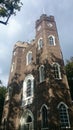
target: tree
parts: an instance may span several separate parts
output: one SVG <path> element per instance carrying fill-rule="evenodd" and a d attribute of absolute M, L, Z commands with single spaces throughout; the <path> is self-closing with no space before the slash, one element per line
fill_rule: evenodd
<path fill-rule="evenodd" d="M 0 85 L 2 85 L 2 81 L 0 79 Z"/>
<path fill-rule="evenodd" d="M 3 106 L 4 106 L 5 94 L 6 93 L 6 87 L 2 86 L 2 85 L 0 85 L 0 124 L 1 124 L 2 114 L 3 113 Z M 1 81 L 1 80 L 0 80 Z M 2 82 L 1 83 L 2 83 Z"/>
<path fill-rule="evenodd" d="M 0 19 L 1 17 L 0 23 L 6 25 L 7 24 L 9 19 L 11 16 L 12 15 L 16 15 L 16 11 L 18 10 L 19 12 L 22 4 L 23 3 L 19 0 L 0 0 Z M 3 21 L 3 17 L 5 20 L 6 21 Z"/>
<path fill-rule="evenodd" d="M 66 63 L 65 67 L 68 81 L 70 89 L 72 99 L 73 101 L 73 57 L 71 57 L 70 60 L 67 60 Z"/>

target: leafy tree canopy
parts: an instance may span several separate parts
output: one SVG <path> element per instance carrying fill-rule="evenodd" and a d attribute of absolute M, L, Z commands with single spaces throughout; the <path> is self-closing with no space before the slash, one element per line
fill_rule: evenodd
<path fill-rule="evenodd" d="M 15 16 L 17 9 L 19 12 L 22 4 L 23 3 L 19 0 L 0 0 L 0 17 L 1 19 L 4 18 L 7 20 L 5 21 L 0 20 L 0 24 L 1 23 L 6 25 L 7 24 L 10 17 L 10 16 L 14 14 Z"/>
<path fill-rule="evenodd" d="M 5 94 L 6 93 L 6 87 L 5 87 L 2 85 L 2 81 L 0 85 L 0 123 L 1 123 L 1 119 L 2 119 L 3 106 L 4 106 Z M 0 80 L 1 81 L 1 80 Z"/>
<path fill-rule="evenodd" d="M 72 101 L 73 99 L 73 57 L 71 57 L 69 61 L 68 59 L 66 62 L 66 66 L 65 67 L 67 76 L 70 89 L 71 93 Z"/>

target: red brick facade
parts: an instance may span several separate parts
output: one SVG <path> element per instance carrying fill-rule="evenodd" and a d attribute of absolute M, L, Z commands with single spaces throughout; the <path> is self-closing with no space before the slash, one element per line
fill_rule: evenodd
<path fill-rule="evenodd" d="M 31 44 L 23 42 L 18 41 L 15 45 L 13 51 L 12 61 L 11 66 L 9 80 L 8 87 L 8 91 L 6 97 L 4 108 L 3 117 L 2 122 L 5 128 L 5 130 L 67 130 L 73 130 L 73 108 L 70 93 L 68 84 L 64 68 L 64 65 L 63 58 L 60 46 L 59 41 L 56 25 L 56 23 L 53 16 L 48 16 L 44 14 L 40 17 L 40 19 L 36 21 L 36 25 L 35 27 L 36 31 L 36 35 L 34 40 L 32 40 Z"/>

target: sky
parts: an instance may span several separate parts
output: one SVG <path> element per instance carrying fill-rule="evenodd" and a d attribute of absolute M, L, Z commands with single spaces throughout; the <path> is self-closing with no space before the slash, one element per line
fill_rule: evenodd
<path fill-rule="evenodd" d="M 35 21 L 44 13 L 48 15 L 53 15 L 55 18 L 56 23 L 61 47 L 65 63 L 67 59 L 69 59 L 72 55 L 73 57 L 73 0 L 22 0 L 23 4 L 23 5 L 20 12 L 19 13 L 18 11 L 16 16 L 11 16 L 11 17 L 8 22 L 8 25 L 4 25 L 0 24 L 0 78 L 5 86 L 7 86 L 9 75 L 10 68 L 12 56 L 12 52 L 14 44 L 18 41 L 25 41 L 29 42 L 33 39 L 35 38 Z"/>

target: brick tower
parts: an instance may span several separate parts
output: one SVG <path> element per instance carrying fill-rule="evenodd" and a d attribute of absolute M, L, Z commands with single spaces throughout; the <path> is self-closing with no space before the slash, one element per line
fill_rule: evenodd
<path fill-rule="evenodd" d="M 36 25 L 35 27 L 36 31 L 36 35 L 34 40 L 32 40 L 31 44 L 23 42 L 17 42 L 14 47 L 13 52 L 11 67 L 10 72 L 8 87 L 8 90 L 6 96 L 3 115 L 2 121 L 3 127 L 4 125 L 5 130 L 67 130 L 73 130 L 73 109 L 71 97 L 69 88 L 65 72 L 63 58 L 59 42 L 58 34 L 55 21 L 54 16 L 49 16 L 49 18 L 46 14 L 42 14 L 44 15 L 41 15 L 40 19 L 36 21 Z"/>

